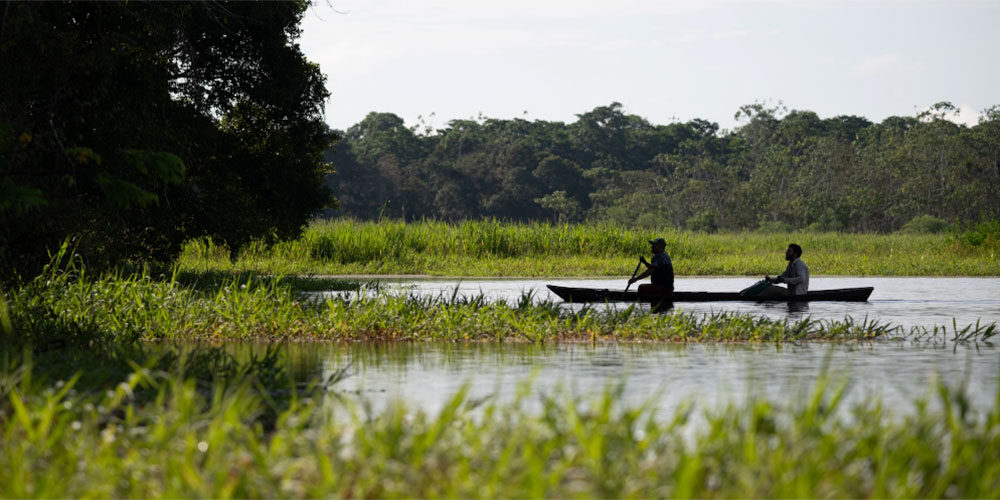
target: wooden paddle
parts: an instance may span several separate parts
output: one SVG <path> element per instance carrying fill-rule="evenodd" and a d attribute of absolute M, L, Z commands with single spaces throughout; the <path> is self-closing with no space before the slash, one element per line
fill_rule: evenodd
<path fill-rule="evenodd" d="M 625 291 L 628 291 L 629 286 L 630 288 L 632 278 L 634 278 L 638 272 L 639 269 L 642 263 L 642 260 L 640 259 L 636 266 L 635 270 L 633 271 L 632 275 L 629 280 L 629 282 L 626 287 Z"/>

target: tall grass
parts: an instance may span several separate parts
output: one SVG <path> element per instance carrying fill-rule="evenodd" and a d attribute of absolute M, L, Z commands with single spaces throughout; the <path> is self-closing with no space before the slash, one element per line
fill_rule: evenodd
<path fill-rule="evenodd" d="M 176 276 L 159 280 L 141 274 L 88 277 L 71 265 L 47 273 L 7 294 L 14 340 L 42 350 L 76 346 L 92 349 L 141 341 L 170 340 L 426 340 L 518 342 L 589 341 L 635 341 L 652 340 L 682 342 L 781 342 L 807 340 L 850 341 L 904 337 L 909 333 L 882 321 L 845 319 L 840 321 L 776 320 L 746 314 L 726 313 L 703 315 L 675 311 L 654 315 L 637 305 L 569 310 L 552 301 L 540 301 L 528 294 L 513 302 L 487 300 L 484 296 L 463 297 L 454 294 L 431 297 L 366 289 L 320 299 L 302 294 L 282 279 L 237 278 L 219 281 L 216 275 L 203 282 L 181 283 Z M 998 333 L 995 324 L 969 326 L 954 338 L 967 341 L 986 340 Z M 922 338 L 943 338 L 949 331 L 918 332 Z"/>
<path fill-rule="evenodd" d="M 1000 275 L 1000 262 L 994 245 L 973 246 L 947 235 L 804 233 L 728 233 L 710 234 L 671 230 L 656 232 L 609 225 L 555 225 L 540 223 L 522 224 L 482 221 L 453 224 L 431 221 L 414 223 L 335 220 L 314 222 L 299 240 L 266 245 L 259 242 L 245 247 L 230 261 L 230 252 L 209 240 L 190 241 L 178 261 L 182 269 L 194 271 L 218 270 L 252 271 L 279 274 L 422 274 L 476 276 L 619 276 L 629 274 L 638 256 L 649 254 L 649 238 L 664 237 L 678 275 L 742 275 L 773 274 L 783 270 L 783 251 L 791 241 L 804 247 L 804 257 L 814 274 L 924 276 L 933 275 Z"/>
<path fill-rule="evenodd" d="M 411 409 L 402 402 L 379 411 L 367 410 L 364 400 L 318 381 L 285 393 L 280 402 L 250 382 L 199 384 L 181 372 L 170 373 L 138 366 L 105 391 L 86 391 L 75 377 L 58 381 L 43 380 L 29 362 L 4 372 L 0 388 L 0 497 L 232 498 L 321 497 L 385 498 L 414 497 L 538 498 L 545 497 L 997 497 L 1000 493 L 1000 403 L 984 409 L 971 407 L 963 392 L 940 385 L 927 398 L 915 400 L 909 414 L 891 413 L 876 399 L 847 408 L 841 403 L 844 387 L 822 379 L 808 397 L 781 404 L 753 398 L 742 404 L 707 409 L 691 402 L 671 417 L 658 414 L 654 404 L 625 406 L 622 387 L 612 387 L 594 399 L 583 400 L 563 391 L 530 400 L 527 386 L 514 401 L 473 400 L 461 389 L 435 414 Z"/>

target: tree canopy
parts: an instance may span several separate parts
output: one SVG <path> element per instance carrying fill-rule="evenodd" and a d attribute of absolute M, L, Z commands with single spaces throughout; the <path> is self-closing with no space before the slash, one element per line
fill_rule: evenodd
<path fill-rule="evenodd" d="M 596 221 L 698 230 L 793 229 L 886 232 L 900 229 L 911 221 L 973 222 L 1000 216 L 1000 111 L 987 109 L 979 125 L 968 127 L 946 119 L 955 108 L 944 101 L 915 117 L 890 117 L 877 124 L 858 116 L 819 117 L 816 113 L 756 103 L 741 107 L 735 115 L 741 124 L 733 130 L 721 130 L 716 123 L 698 119 L 659 125 L 626 113 L 617 102 L 579 114 L 575 123 L 497 119 L 453 120 L 442 130 L 419 131 L 391 113 L 372 113 L 345 133 L 345 140 L 326 153 L 335 171 L 326 180 L 343 203 L 337 215 L 368 219 L 387 216 L 409 220 L 423 218 L 454 220 L 490 217 L 509 220 Z M 909 227 L 940 227 L 923 223 Z"/>
<path fill-rule="evenodd" d="M 260 236 L 294 237 L 308 218 L 333 201 L 321 182 L 327 171 L 321 156 L 334 137 L 321 118 L 328 91 L 318 66 L 306 60 L 298 47 L 299 23 L 308 3 L 300 2 L 13 2 L 6 5 L 0 30 L 0 259 L 7 274 L 18 268 L 24 273 L 47 258 L 46 251 L 70 237 L 90 264 L 170 259 L 188 237 L 209 235 L 235 246 Z"/>

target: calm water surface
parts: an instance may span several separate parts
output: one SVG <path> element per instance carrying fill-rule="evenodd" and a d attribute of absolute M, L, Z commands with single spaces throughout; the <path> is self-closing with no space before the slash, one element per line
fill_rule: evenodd
<path fill-rule="evenodd" d="M 579 396 L 598 396 L 608 387 L 623 384 L 626 405 L 638 405 L 653 400 L 658 412 L 668 418 L 679 405 L 688 401 L 706 409 L 743 401 L 751 394 L 780 403 L 804 400 L 823 373 L 836 382 L 847 382 L 847 405 L 879 397 L 896 414 L 913 412 L 912 401 L 929 395 L 936 379 L 953 388 L 965 387 L 976 409 L 988 409 L 995 404 L 1000 361 L 1000 349 L 990 344 L 880 342 L 860 344 L 747 345 L 743 344 L 566 344 L 539 346 L 520 344 L 405 343 L 385 344 L 290 344 L 284 347 L 300 373 L 329 375 L 343 368 L 349 376 L 336 384 L 334 390 L 360 395 L 378 409 L 395 400 L 436 413 L 456 391 L 467 384 L 470 398 L 494 397 L 504 401 L 513 399 L 521 385 L 528 382 L 534 394 L 552 394 L 560 389 Z"/>
<path fill-rule="evenodd" d="M 726 311 L 743 312 L 775 318 L 796 320 L 805 318 L 841 320 L 846 316 L 862 319 L 866 317 L 906 327 L 943 325 L 951 327 L 954 319 L 960 326 L 980 320 L 984 323 L 1000 322 L 1000 278 L 935 278 L 837 277 L 814 276 L 810 281 L 810 288 L 815 290 L 872 286 L 875 290 L 867 303 L 813 302 L 806 304 L 771 303 L 731 302 L 676 303 L 675 310 L 703 313 Z M 457 288 L 460 294 L 469 295 L 483 294 L 489 298 L 515 301 L 525 292 L 533 292 L 536 300 L 561 300 L 545 288 L 546 284 L 574 287 L 624 289 L 627 279 L 592 279 L 490 280 L 475 279 L 459 280 L 429 280 L 394 280 L 385 282 L 390 286 L 423 294 L 449 296 Z M 677 277 L 674 289 L 686 291 L 738 291 L 752 284 L 758 277 Z M 566 308 L 580 308 L 578 304 L 565 304 Z"/>
<path fill-rule="evenodd" d="M 598 394 L 610 385 L 623 384 L 627 402 L 638 404 L 653 399 L 665 415 L 687 400 L 706 407 L 741 401 L 752 393 L 780 402 L 800 399 L 813 388 L 821 372 L 848 382 L 848 403 L 879 397 L 897 412 L 909 412 L 913 399 L 929 395 L 932 381 L 938 379 L 953 387 L 965 387 L 977 408 L 995 405 L 1000 373 L 1000 350 L 994 342 L 954 343 L 943 340 L 936 342 L 891 341 L 835 345 L 814 343 L 779 345 L 564 344 L 543 346 L 422 343 L 379 345 L 290 345 L 289 356 L 312 372 L 327 373 L 344 368 L 350 376 L 338 384 L 339 390 L 359 393 L 378 406 L 398 398 L 430 411 L 438 410 L 453 393 L 467 383 L 472 397 L 512 398 L 520 384 L 530 380 L 535 392 L 548 393 L 561 389 L 580 395 Z M 779 303 L 677 303 L 678 310 L 700 313 L 735 311 L 781 319 L 819 319 L 868 318 L 909 327 L 959 324 L 1000 322 L 1000 278 L 882 278 L 816 276 L 810 281 L 811 289 L 875 286 L 869 303 L 811 303 L 804 310 Z M 535 300 L 560 300 L 545 289 L 545 284 L 616 289 L 624 288 L 624 279 L 492 280 L 423 280 L 390 280 L 387 285 L 414 293 L 451 296 L 455 292 L 515 302 L 525 291 L 534 293 Z M 677 290 L 730 291 L 747 287 L 755 279 L 746 277 L 677 278 Z"/>

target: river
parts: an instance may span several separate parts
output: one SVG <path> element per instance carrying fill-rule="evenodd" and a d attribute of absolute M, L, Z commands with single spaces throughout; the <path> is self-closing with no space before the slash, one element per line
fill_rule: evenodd
<path fill-rule="evenodd" d="M 969 324 L 978 321 L 1000 323 L 1000 278 L 886 277 L 841 277 L 813 276 L 810 281 L 810 290 L 872 286 L 874 290 L 868 302 L 860 303 L 834 302 L 813 302 L 806 304 L 734 302 L 677 303 L 674 309 L 699 313 L 729 311 L 761 315 L 777 319 L 799 320 L 809 316 L 815 319 L 838 320 L 850 315 L 855 319 L 871 318 L 909 328 L 916 326 L 931 327 L 935 325 L 946 326 Z M 484 294 L 489 299 L 516 302 L 522 293 L 533 292 L 535 300 L 561 300 L 545 288 L 545 284 L 606 289 L 623 289 L 628 281 L 623 279 L 507 279 L 427 279 L 383 280 L 390 289 L 422 294 L 450 296 L 457 288 L 459 294 L 470 295 Z M 674 288 L 679 291 L 738 291 L 752 284 L 758 277 L 677 277 Z M 567 308 L 582 307 L 566 303 Z"/>
<path fill-rule="evenodd" d="M 1000 349 L 993 341 L 953 343 L 948 336 L 940 336 L 934 341 L 902 340 L 839 344 L 679 344 L 640 343 L 520 345 L 421 343 L 377 345 L 303 344 L 287 346 L 289 356 L 311 371 L 329 374 L 342 368 L 349 376 L 337 384 L 337 390 L 361 394 L 377 406 L 398 399 L 433 412 L 466 383 L 472 397 L 512 398 L 520 384 L 530 381 L 534 392 L 550 393 L 560 389 L 582 396 L 595 395 L 612 385 L 623 385 L 628 402 L 639 404 L 651 400 L 667 415 L 685 401 L 711 406 L 740 401 L 753 393 L 780 403 L 801 399 L 813 389 L 822 373 L 847 384 L 847 403 L 880 398 L 890 407 L 906 413 L 913 399 L 930 395 L 933 381 L 939 380 L 954 388 L 964 387 L 974 405 L 981 407 L 995 405 L 1000 373 Z M 816 276 L 810 281 L 811 289 L 874 286 L 874 292 L 867 303 L 816 302 L 799 309 L 783 303 L 677 303 L 676 309 L 697 313 L 732 311 L 794 321 L 805 318 L 838 320 L 849 317 L 891 323 L 905 328 L 945 326 L 1000 322 L 1000 278 L 909 278 Z M 545 289 L 544 284 L 602 288 L 623 288 L 626 280 L 592 279 L 507 280 L 491 279 L 385 279 L 385 287 L 404 293 L 441 295 L 470 294 L 512 302 L 530 291 L 535 300 L 560 300 Z M 678 277 L 675 289 L 697 291 L 733 291 L 749 286 L 755 278 L 741 277 Z"/>

